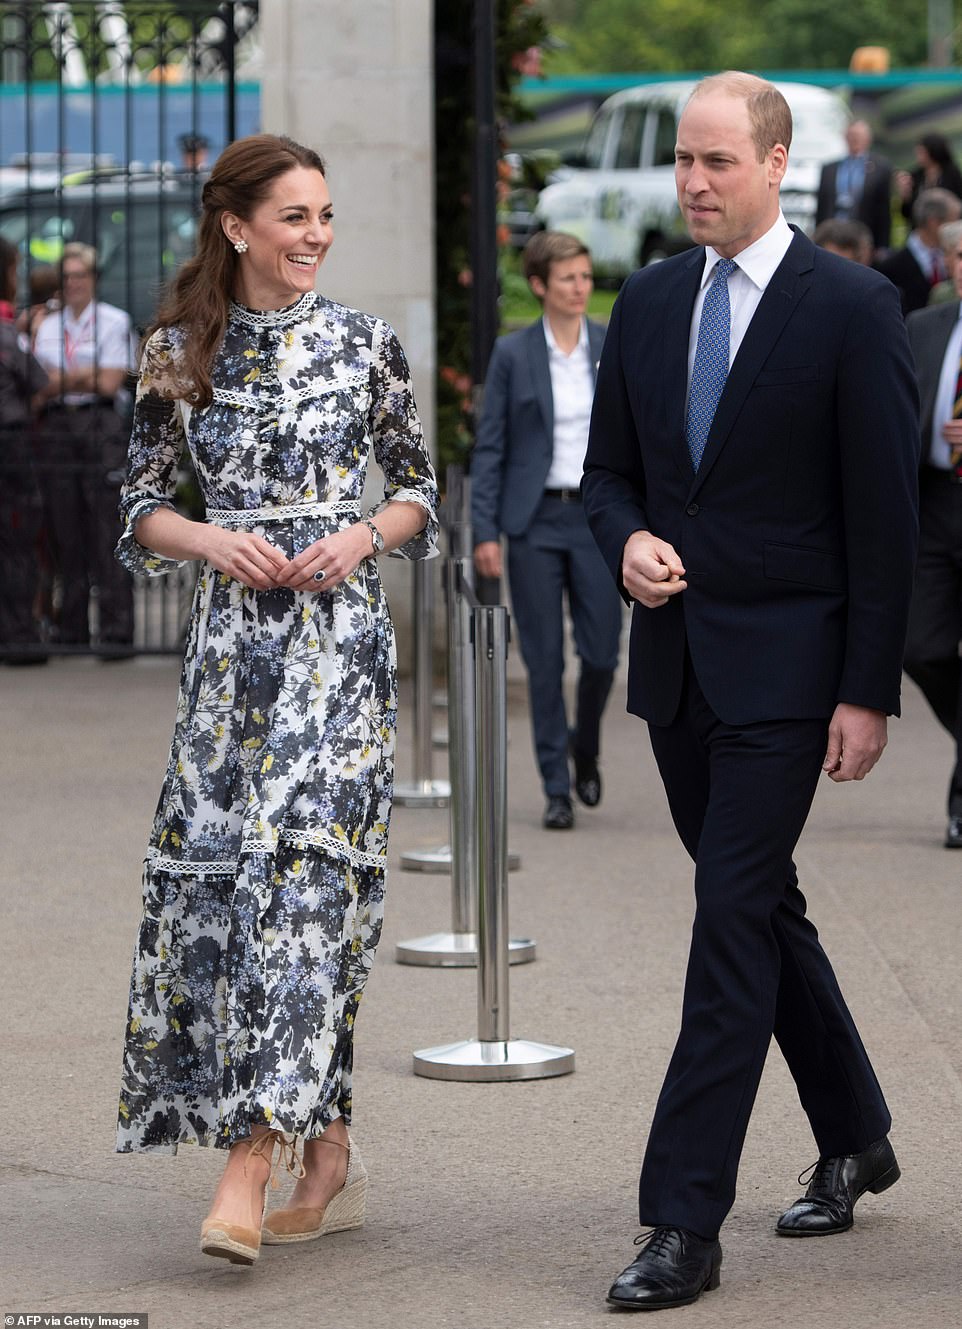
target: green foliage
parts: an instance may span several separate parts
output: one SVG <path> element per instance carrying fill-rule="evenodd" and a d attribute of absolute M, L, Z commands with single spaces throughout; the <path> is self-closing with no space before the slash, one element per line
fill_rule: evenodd
<path fill-rule="evenodd" d="M 742 0 L 660 0 L 541 0 L 542 9 L 560 46 L 550 60 L 550 73 L 708 70 L 730 68 L 845 68 L 858 45 L 888 46 L 893 66 L 910 66 L 926 59 L 928 0 L 847 0 Z"/>
<path fill-rule="evenodd" d="M 473 133 L 472 52 L 474 0 L 445 0 L 435 5 L 436 83 L 436 262 L 437 284 L 437 426 L 439 467 L 442 477 L 447 463 L 463 461 L 472 443 L 470 216 Z M 545 19 L 529 0 L 496 0 L 496 112 L 503 123 L 516 122 L 527 114 L 514 92 L 521 73 L 522 54 L 543 43 L 547 33 Z"/>

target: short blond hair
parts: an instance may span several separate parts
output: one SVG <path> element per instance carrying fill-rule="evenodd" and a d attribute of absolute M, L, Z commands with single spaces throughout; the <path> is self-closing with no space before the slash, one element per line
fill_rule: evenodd
<path fill-rule="evenodd" d="M 93 246 L 80 242 L 70 242 L 64 245 L 60 261 L 61 273 L 65 262 L 69 259 L 74 259 L 80 261 L 88 272 L 96 275 L 97 269 L 97 251 Z"/>
<path fill-rule="evenodd" d="M 759 161 L 763 161 L 776 145 L 781 144 L 788 151 L 791 144 L 793 128 L 791 110 L 785 97 L 772 83 L 757 76 L 739 71 L 727 71 L 701 79 L 695 87 L 688 101 L 715 91 L 743 100 L 747 107 L 753 140 Z"/>
<path fill-rule="evenodd" d="M 525 278 L 529 281 L 535 276 L 547 285 L 552 264 L 584 255 L 590 257 L 590 252 L 587 246 L 577 237 L 565 232 L 549 231 L 543 231 L 535 233 L 527 243 L 522 253 L 522 266 Z"/>

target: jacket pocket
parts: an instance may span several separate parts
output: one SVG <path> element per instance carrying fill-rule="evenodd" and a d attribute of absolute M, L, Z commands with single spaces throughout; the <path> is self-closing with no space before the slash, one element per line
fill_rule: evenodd
<path fill-rule="evenodd" d="M 847 587 L 847 572 L 844 558 L 828 551 L 798 546 L 767 543 L 763 549 L 764 574 L 767 578 L 788 581 L 834 591 L 844 591 Z"/>

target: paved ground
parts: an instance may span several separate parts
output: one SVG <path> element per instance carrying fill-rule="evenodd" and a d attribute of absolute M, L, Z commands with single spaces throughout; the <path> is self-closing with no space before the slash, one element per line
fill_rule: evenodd
<path fill-rule="evenodd" d="M 606 717 L 604 802 L 567 835 L 543 833 L 521 690 L 513 684 L 509 839 L 524 861 L 512 878 L 512 931 L 537 938 L 539 959 L 512 972 L 512 1033 L 574 1046 L 577 1072 L 564 1079 L 494 1086 L 432 1082 L 411 1075 L 411 1050 L 475 1034 L 475 973 L 405 968 L 392 962 L 395 941 L 449 926 L 448 880 L 392 871 L 385 938 L 358 1024 L 355 1132 L 373 1177 L 366 1228 L 289 1251 L 269 1247 L 252 1271 L 225 1267 L 198 1254 L 198 1230 L 222 1160 L 212 1152 L 183 1149 L 176 1160 L 113 1154 L 113 1124 L 130 955 L 138 919 L 140 862 L 172 726 L 177 664 L 142 660 L 117 664 L 66 660 L 32 671 L 0 671 L 3 800 L 2 1055 L 0 1158 L 0 1307 L 5 1312 L 149 1311 L 152 1329 L 237 1326 L 561 1329 L 605 1324 L 604 1290 L 633 1253 L 635 1184 L 646 1128 L 675 1033 L 692 904 L 689 865 L 674 839 L 641 724 L 622 713 L 623 687 Z M 672 1325 L 947 1329 L 962 1323 L 962 979 L 962 857 L 941 849 L 942 806 L 950 749 L 909 684 L 905 710 L 881 767 L 861 786 L 823 787 L 799 853 L 803 884 L 890 1099 L 904 1181 L 884 1195 L 863 1200 L 853 1232 L 821 1241 L 789 1242 L 773 1237 L 773 1217 L 796 1194 L 795 1175 L 814 1158 L 811 1138 L 777 1052 L 769 1061 L 745 1151 L 736 1206 L 725 1229 L 722 1288 L 671 1319 Z M 447 813 L 397 810 L 391 855 L 447 839 Z"/>

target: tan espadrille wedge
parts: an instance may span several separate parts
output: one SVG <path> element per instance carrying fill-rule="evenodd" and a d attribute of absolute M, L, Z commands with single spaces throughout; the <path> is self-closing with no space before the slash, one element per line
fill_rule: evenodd
<path fill-rule="evenodd" d="M 315 1207 L 300 1207 L 276 1210 L 264 1219 L 261 1235 L 262 1244 L 280 1244 L 311 1241 L 333 1233 L 361 1228 L 364 1220 L 368 1175 L 356 1146 L 349 1136 L 349 1145 L 345 1146 L 333 1140 L 322 1142 L 336 1145 L 348 1151 L 348 1168 L 344 1185 L 334 1196 L 323 1210 Z"/>
<path fill-rule="evenodd" d="M 216 1217 L 209 1217 L 202 1223 L 200 1247 L 203 1254 L 224 1259 L 236 1264 L 252 1265 L 258 1257 L 261 1243 L 261 1232 L 257 1229 L 227 1222 Z M 249 1141 L 249 1152 L 244 1166 L 246 1171 L 250 1158 L 258 1154 L 270 1162 L 270 1186 L 277 1189 L 276 1169 L 281 1162 L 296 1179 L 304 1174 L 293 1144 L 281 1131 L 269 1130 Z M 279 1155 L 274 1159 L 274 1149 L 279 1146 Z M 265 1204 L 267 1186 L 265 1182 Z"/>

